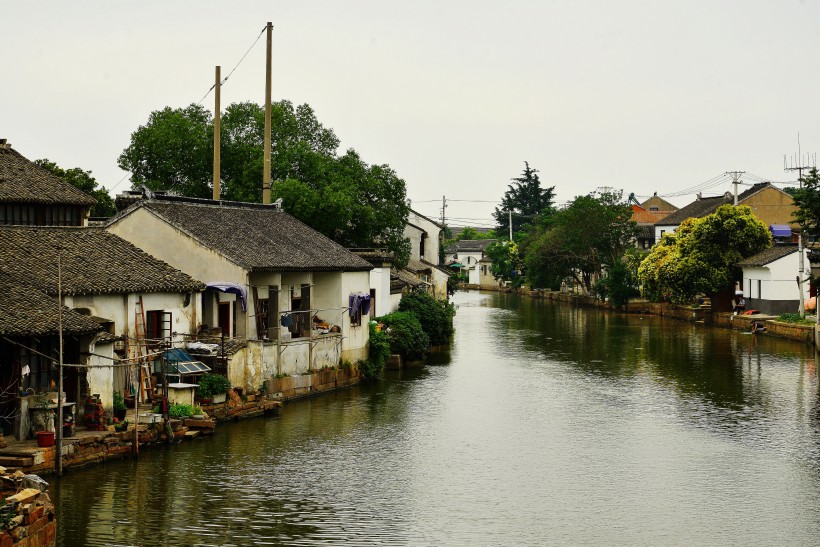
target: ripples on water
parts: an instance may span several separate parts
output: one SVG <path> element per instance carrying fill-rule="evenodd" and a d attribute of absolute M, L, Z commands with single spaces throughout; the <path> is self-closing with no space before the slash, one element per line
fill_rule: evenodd
<path fill-rule="evenodd" d="M 286 405 L 279 418 L 250 420 L 221 427 L 213 438 L 142 453 L 138 462 L 116 462 L 68 474 L 53 490 L 58 506 L 61 544 L 70 545 L 533 544 L 815 543 L 819 540 L 818 393 L 815 360 L 803 345 L 656 319 L 611 315 L 511 296 L 458 293 L 457 336 L 450 354 L 434 356 L 442 364 L 390 376 L 380 383 Z"/>

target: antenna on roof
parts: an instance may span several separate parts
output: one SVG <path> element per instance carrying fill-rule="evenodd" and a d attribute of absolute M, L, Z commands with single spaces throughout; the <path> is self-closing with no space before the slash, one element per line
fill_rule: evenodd
<path fill-rule="evenodd" d="M 787 160 L 786 155 L 784 155 L 784 171 L 798 171 L 799 175 L 798 181 L 800 190 L 802 188 L 803 181 L 802 170 L 807 169 L 816 168 L 816 155 L 808 154 L 804 157 L 802 153 L 800 142 L 799 131 L 797 135 L 798 152 Z M 802 229 L 798 235 L 799 270 L 797 278 L 800 295 L 799 304 L 799 313 L 801 317 L 805 316 L 804 300 L 806 296 L 803 287 L 805 275 L 804 268 L 803 235 Z M 820 313 L 817 313 L 817 320 L 820 324 Z"/>

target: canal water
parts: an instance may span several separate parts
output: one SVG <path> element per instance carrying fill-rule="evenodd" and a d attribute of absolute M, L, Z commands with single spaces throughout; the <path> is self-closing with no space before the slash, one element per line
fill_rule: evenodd
<path fill-rule="evenodd" d="M 426 368 L 390 375 L 381 382 L 286 405 L 279 417 L 248 420 L 220 427 L 214 437 L 142 452 L 138 462 L 122 461 L 70 472 L 51 488 L 58 509 L 60 545 L 86 545 L 513 544 L 816 544 L 820 539 L 820 405 L 816 361 L 810 349 L 801 344 L 651 317 L 620 316 L 508 294 L 457 293 L 456 335 L 449 353 L 436 354 Z"/>

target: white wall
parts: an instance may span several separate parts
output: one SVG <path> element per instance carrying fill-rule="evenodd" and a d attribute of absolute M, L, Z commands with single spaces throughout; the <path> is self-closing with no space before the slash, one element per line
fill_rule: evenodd
<path fill-rule="evenodd" d="M 667 226 L 661 227 L 655 226 L 655 242 L 658 243 L 663 235 L 674 233 L 679 226 Z"/>
<path fill-rule="evenodd" d="M 394 311 L 391 306 L 390 289 L 390 267 L 377 267 L 370 271 L 370 287 L 376 290 L 376 306 L 373 312 L 374 316 L 382 316 Z"/>
<path fill-rule="evenodd" d="M 422 216 L 411 210 L 408 218 L 408 222 L 422 229 L 428 235 L 425 239 L 424 254 L 421 258 L 419 239 L 411 239 L 411 244 L 414 245 L 412 256 L 417 259 L 423 258 L 427 261 L 433 264 L 439 264 L 439 245 L 441 234 L 441 228 L 434 222 Z M 408 234 L 407 228 L 404 234 Z"/>
<path fill-rule="evenodd" d="M 344 325 L 341 332 L 345 337 L 342 344 L 342 358 L 351 362 L 367 359 L 367 346 L 369 339 L 368 324 L 374 313 L 371 306 L 370 314 L 362 317 L 361 326 L 351 326 L 349 313 L 343 314 Z M 341 306 L 345 307 L 349 306 L 349 294 L 360 292 L 369 294 L 369 271 L 342 273 L 341 288 Z"/>
<path fill-rule="evenodd" d="M 101 294 L 103 295 L 65 296 L 66 306 L 73 308 L 85 308 L 90 310 L 91 314 L 114 322 L 115 335 L 134 338 L 136 334 L 136 321 L 137 303 L 140 295 L 136 294 L 123 295 L 119 294 Z M 187 339 L 182 334 L 189 334 L 196 331 L 201 320 L 201 298 L 199 293 L 192 293 L 187 306 L 184 305 L 186 297 L 184 293 L 160 293 L 142 293 L 144 311 L 159 310 L 170 312 L 172 321 L 171 327 L 173 334 L 172 339 L 176 347 Z M 136 349 L 133 343 L 129 347 Z"/>
<path fill-rule="evenodd" d="M 796 280 L 799 268 L 799 254 L 795 252 L 771 263 L 763 267 L 743 268 L 743 290 L 745 298 L 762 298 L 768 300 L 798 300 L 798 290 Z M 808 252 L 804 248 L 804 267 L 809 270 Z M 809 288 L 807 282 L 804 286 L 804 299 L 808 298 Z M 806 272 L 802 278 L 809 277 Z M 758 281 L 760 281 L 760 288 L 758 291 Z"/>
<path fill-rule="evenodd" d="M 419 253 L 421 237 L 423 231 L 419 228 L 407 224 L 404 229 L 404 235 L 410 242 L 410 259 L 420 260 L 420 251 Z"/>

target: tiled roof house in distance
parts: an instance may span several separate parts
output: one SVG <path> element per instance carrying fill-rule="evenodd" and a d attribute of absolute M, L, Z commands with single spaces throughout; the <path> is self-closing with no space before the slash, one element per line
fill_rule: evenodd
<path fill-rule="evenodd" d="M 166 341 L 170 344 L 184 341 L 182 334 L 196 329 L 200 316 L 198 292 L 205 287 L 202 283 L 147 254 L 128 242 L 99 228 L 29 226 L 1 226 L 0 231 L 0 280 L 4 285 L 2 292 L 11 292 L 17 296 L 13 299 L 0 299 L 0 316 L 22 315 L 20 303 L 26 296 L 46 311 L 41 320 L 24 322 L 22 331 L 14 333 L 17 337 L 31 337 L 31 345 L 15 346 L 15 353 L 0 352 L 0 370 L 32 395 L 52 391 L 57 372 L 55 363 L 41 356 L 56 353 L 57 337 L 53 330 L 53 315 L 48 309 L 57 310 L 58 280 L 58 260 L 60 264 L 63 303 L 71 310 L 64 340 L 64 363 L 83 365 L 64 369 L 66 401 L 76 403 L 79 412 L 88 394 L 99 394 L 104 406 L 111 409 L 113 391 L 125 392 L 127 387 L 127 367 L 112 367 L 116 357 L 134 357 L 137 301 L 142 300 L 148 324 L 147 338 Z M 90 320 L 101 334 L 90 336 Z M 14 433 L 25 436 L 24 427 Z"/>
<path fill-rule="evenodd" d="M 278 206 L 164 196 L 136 199 L 106 224 L 106 229 L 200 280 L 208 287 L 202 297 L 202 328 L 212 330 L 217 326 L 227 338 L 241 341 L 243 347 L 227 358 L 227 374 L 232 385 L 257 390 L 265 380 L 278 375 L 292 375 L 337 365 L 342 361 L 356 362 L 367 357 L 368 321 L 373 312 L 355 296 L 370 295 L 369 275 L 372 265 L 283 211 Z M 351 301 L 356 309 L 350 311 Z"/>
<path fill-rule="evenodd" d="M 27 159 L 11 147 L 5 139 L 0 139 L 0 225 L 86 226 L 91 208 L 96 202 L 94 198 Z"/>

